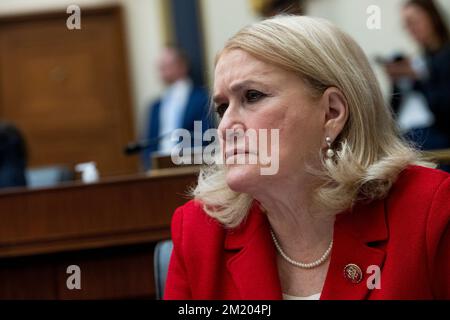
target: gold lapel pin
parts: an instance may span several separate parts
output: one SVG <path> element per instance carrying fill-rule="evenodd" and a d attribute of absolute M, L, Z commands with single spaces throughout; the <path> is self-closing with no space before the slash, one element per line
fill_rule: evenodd
<path fill-rule="evenodd" d="M 351 282 L 356 284 L 361 282 L 363 275 L 361 269 L 358 265 L 354 264 L 347 264 L 344 268 L 344 275 L 347 280 Z"/>

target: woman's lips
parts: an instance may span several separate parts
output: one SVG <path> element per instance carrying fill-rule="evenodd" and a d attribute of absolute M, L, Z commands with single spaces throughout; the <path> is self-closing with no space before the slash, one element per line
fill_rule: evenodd
<path fill-rule="evenodd" d="M 225 152 L 225 160 L 227 160 L 232 157 L 240 155 L 245 155 L 245 156 L 249 155 L 256 156 L 257 154 L 253 152 L 247 151 L 248 150 L 232 149 L 234 150 L 229 150 Z"/>
<path fill-rule="evenodd" d="M 249 153 L 245 150 L 237 149 L 234 149 L 226 151 L 225 156 L 226 158 L 236 155 L 241 154 L 245 154 Z"/>

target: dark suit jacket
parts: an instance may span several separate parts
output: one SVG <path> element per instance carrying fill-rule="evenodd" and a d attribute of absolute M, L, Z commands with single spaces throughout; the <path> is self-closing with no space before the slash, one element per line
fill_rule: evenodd
<path fill-rule="evenodd" d="M 386 198 L 365 204 L 361 203 L 337 216 L 333 235 L 334 243 L 328 271 L 320 299 L 450 299 L 450 175 L 442 171 L 415 166 L 410 166 L 402 172 Z M 282 293 L 277 268 L 276 250 L 272 240 L 268 221 L 257 205 L 253 206 L 244 224 L 235 229 L 226 229 L 205 213 L 199 203 L 192 201 L 176 210 L 172 224 L 172 236 L 174 247 L 170 263 L 165 291 L 165 299 L 282 299 Z M 381 289 L 369 289 L 367 285 L 368 276 L 367 270 L 370 265 L 380 266 L 381 270 Z M 344 275 L 344 268 L 350 264 L 356 264 L 362 271 L 362 281 L 356 284 Z"/>
<path fill-rule="evenodd" d="M 447 137 L 450 142 L 450 43 L 448 43 L 439 50 L 435 52 L 425 52 L 425 58 L 429 73 L 428 79 L 414 82 L 414 90 L 421 92 L 425 97 L 428 104 L 428 107 L 435 117 L 435 123 L 433 127 L 439 132 Z M 402 100 L 398 87 L 394 83 L 393 91 L 392 104 L 393 110 L 397 113 Z"/>
<path fill-rule="evenodd" d="M 185 111 L 182 128 L 190 131 L 194 131 L 194 121 L 202 121 L 202 126 L 203 132 L 212 127 L 214 127 L 214 123 L 212 115 L 209 110 L 209 97 L 207 91 L 199 87 L 193 87 L 190 94 Z M 148 170 L 151 166 L 150 155 L 159 149 L 159 144 L 158 137 L 159 139 L 160 123 L 161 99 L 159 99 L 150 106 L 146 139 L 153 142 L 149 149 L 145 150 L 142 155 L 144 168 Z"/>
<path fill-rule="evenodd" d="M 25 186 L 26 182 L 25 172 L 26 168 L 26 156 L 25 143 L 21 134 L 14 126 L 8 124 L 0 123 L 0 188 L 10 187 Z"/>

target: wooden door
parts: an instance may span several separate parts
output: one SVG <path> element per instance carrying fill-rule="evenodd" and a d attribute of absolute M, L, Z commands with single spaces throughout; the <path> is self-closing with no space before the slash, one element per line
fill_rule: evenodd
<path fill-rule="evenodd" d="M 129 173 L 137 171 L 137 160 L 126 158 L 122 152 L 124 145 L 133 138 L 133 128 L 130 103 L 121 10 L 117 7 L 81 10 L 81 30 L 69 30 L 65 23 L 69 15 L 64 12 L 4 18 L 0 18 L 0 118 L 16 124 L 24 134 L 28 146 L 29 156 L 29 167 L 53 164 L 66 164 L 72 167 L 77 162 L 96 161 L 101 175 L 112 175 Z"/>

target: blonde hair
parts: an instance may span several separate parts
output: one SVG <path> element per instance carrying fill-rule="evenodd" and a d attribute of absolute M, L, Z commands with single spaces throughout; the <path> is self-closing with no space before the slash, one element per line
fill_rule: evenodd
<path fill-rule="evenodd" d="M 319 96 L 329 87 L 336 87 L 344 94 L 348 105 L 349 118 L 344 128 L 335 141 L 334 146 L 336 153 L 334 159 L 322 159 L 322 170 L 316 173 L 323 181 L 317 191 L 314 201 L 317 205 L 337 213 L 351 207 L 355 202 L 363 199 L 368 200 L 384 197 L 399 174 L 408 164 L 434 166 L 421 160 L 418 152 L 401 139 L 389 108 L 385 104 L 377 80 L 363 51 L 351 37 L 326 20 L 302 16 L 293 16 L 283 15 L 262 21 L 244 28 L 229 40 L 222 51 L 216 58 L 216 63 L 224 52 L 235 49 L 240 49 L 263 61 L 299 75 L 311 89 L 312 95 Z M 228 187 L 225 180 L 226 168 L 222 165 L 214 165 L 202 169 L 196 187 L 192 192 L 193 197 L 202 202 L 205 211 L 224 225 L 231 228 L 239 225 L 246 216 L 253 200 L 250 195 L 235 192 Z"/>

